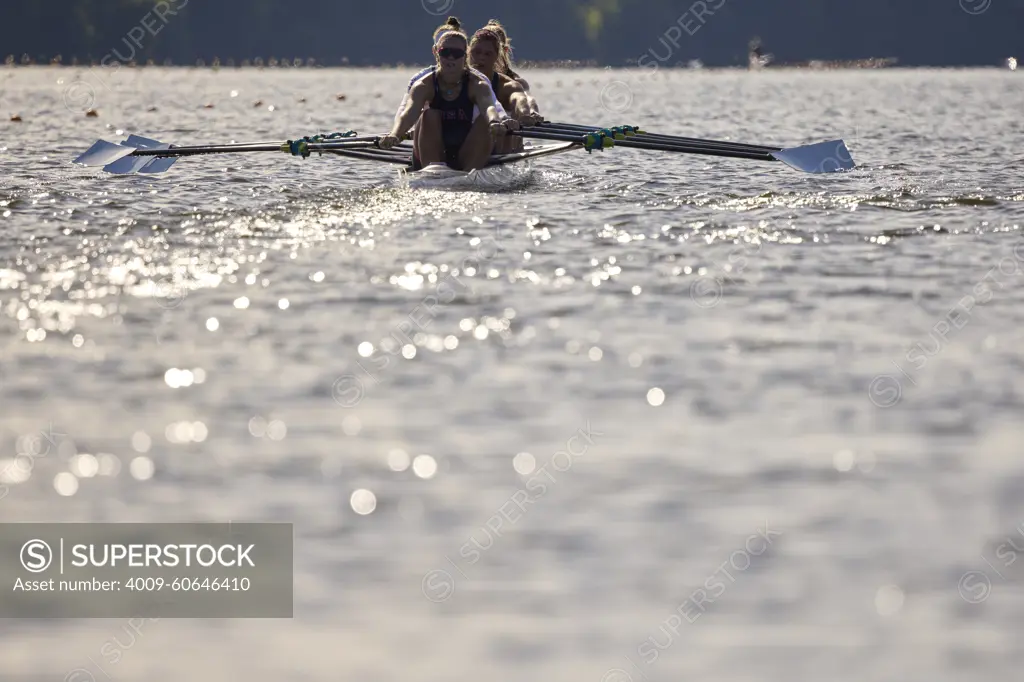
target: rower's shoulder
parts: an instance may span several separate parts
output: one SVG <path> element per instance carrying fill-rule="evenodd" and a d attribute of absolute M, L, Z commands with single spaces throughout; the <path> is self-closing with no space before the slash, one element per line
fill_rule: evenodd
<path fill-rule="evenodd" d="M 499 74 L 499 81 L 503 87 L 511 89 L 513 92 L 520 91 L 525 91 L 525 88 L 518 78 L 513 78 L 504 74 Z"/>
<path fill-rule="evenodd" d="M 471 67 L 467 69 L 470 79 L 473 83 L 480 82 L 486 83 L 490 86 L 490 81 L 482 72 L 477 69 Z"/>
<path fill-rule="evenodd" d="M 434 73 L 434 68 L 425 68 L 410 79 L 409 86 L 410 89 L 419 84 L 430 81 Z"/>
<path fill-rule="evenodd" d="M 434 74 L 433 70 L 418 73 L 410 82 L 409 91 L 412 92 L 428 90 L 433 87 L 433 78 Z"/>
<path fill-rule="evenodd" d="M 493 90 L 491 82 L 486 76 L 476 69 L 470 68 L 467 72 L 469 86 L 474 89 L 485 88 L 489 90 Z"/>

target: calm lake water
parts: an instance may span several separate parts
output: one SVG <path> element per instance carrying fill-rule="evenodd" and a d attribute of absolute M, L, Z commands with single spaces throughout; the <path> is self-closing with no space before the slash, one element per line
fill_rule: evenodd
<path fill-rule="evenodd" d="M 15 68 L 0 72 L 0 518 L 7 522 L 274 521 L 295 523 L 293 620 L 161 620 L 133 628 L 123 620 L 4 620 L 0 678 L 12 680 L 370 680 L 384 682 L 575 679 L 588 682 L 1013 679 L 1020 671 L 1024 530 L 1024 464 L 1019 455 L 1024 404 L 1023 76 L 1006 71 L 738 72 L 533 71 L 526 74 L 548 118 L 589 124 L 640 124 L 652 131 L 786 146 L 844 137 L 860 168 L 842 176 L 807 176 L 779 164 L 622 149 L 541 159 L 526 184 L 503 192 L 412 190 L 395 185 L 396 169 L 359 161 L 265 153 L 184 159 L 163 175 L 118 177 L 69 163 L 95 140 L 135 133 L 178 144 L 280 139 L 339 130 L 385 133 L 413 70 L 255 70 Z"/>

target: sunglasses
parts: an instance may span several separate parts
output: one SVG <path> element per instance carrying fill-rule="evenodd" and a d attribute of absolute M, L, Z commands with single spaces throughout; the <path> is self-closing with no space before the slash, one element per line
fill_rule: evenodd
<path fill-rule="evenodd" d="M 459 59 L 465 56 L 466 50 L 459 48 L 440 48 L 438 51 L 439 56 L 446 59 Z"/>

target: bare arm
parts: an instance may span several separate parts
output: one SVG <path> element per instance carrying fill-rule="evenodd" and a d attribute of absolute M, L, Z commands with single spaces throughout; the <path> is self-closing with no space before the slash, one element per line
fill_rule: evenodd
<path fill-rule="evenodd" d="M 479 77 L 470 78 L 469 90 L 470 98 L 482 113 L 487 116 L 488 121 L 492 124 L 501 122 L 501 118 L 497 110 L 497 101 L 489 82 Z"/>
<path fill-rule="evenodd" d="M 399 123 L 407 105 L 411 98 L 410 92 L 415 84 L 427 75 L 431 75 L 434 71 L 431 67 L 420 72 L 411 78 L 407 88 L 406 94 L 396 112 L 394 122 L 395 126 Z"/>
<path fill-rule="evenodd" d="M 511 114 L 516 118 L 521 120 L 530 113 L 530 108 L 526 93 L 521 88 L 508 87 L 508 99 L 511 105 L 512 110 Z"/>
<path fill-rule="evenodd" d="M 536 100 L 529 94 L 518 80 L 508 80 L 503 87 L 503 91 L 507 94 L 516 118 L 526 124 L 531 124 L 537 121 L 543 120 L 537 107 Z"/>
<path fill-rule="evenodd" d="M 427 76 L 416 83 L 408 93 L 403 101 L 404 106 L 396 115 L 395 123 L 389 135 L 401 139 L 415 124 L 422 112 L 424 106 L 432 93 L 432 89 L 429 84 L 431 76 Z"/>
<path fill-rule="evenodd" d="M 539 110 L 539 106 L 535 98 L 534 98 L 528 91 L 524 93 L 530 113 L 537 119 L 543 120 L 543 116 L 541 115 Z"/>
<path fill-rule="evenodd" d="M 407 92 L 404 97 L 395 115 L 393 127 L 398 125 L 411 99 L 411 95 Z"/>
<path fill-rule="evenodd" d="M 542 118 L 539 111 L 539 107 L 536 100 L 530 92 L 530 87 L 527 81 L 519 75 L 515 79 L 522 87 L 526 95 L 527 101 L 530 107 L 530 110 L 533 115 L 537 117 Z"/>

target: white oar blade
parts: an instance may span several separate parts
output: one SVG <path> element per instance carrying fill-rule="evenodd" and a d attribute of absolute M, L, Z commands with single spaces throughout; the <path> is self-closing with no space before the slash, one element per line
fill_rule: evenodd
<path fill-rule="evenodd" d="M 856 167 L 851 155 L 843 140 L 835 140 L 786 149 L 776 152 L 770 152 L 773 157 L 795 169 L 810 173 L 833 173 L 852 169 Z"/>
<path fill-rule="evenodd" d="M 168 146 L 156 140 L 139 136 L 132 134 L 122 143 L 139 148 L 165 148 Z"/>
<path fill-rule="evenodd" d="M 131 174 L 136 172 L 150 162 L 153 157 L 142 156 L 138 157 L 125 157 L 103 167 L 104 171 L 115 174 Z"/>
<path fill-rule="evenodd" d="M 145 174 L 159 173 L 167 171 L 176 161 L 178 157 L 144 157 L 146 162 L 136 167 L 133 172 Z M 130 144 L 142 148 L 147 148 L 166 149 L 172 146 L 154 139 L 138 136 L 133 134 L 126 139 L 124 144 Z"/>
<path fill-rule="evenodd" d="M 153 173 L 160 173 L 168 170 L 175 162 L 180 157 L 150 157 L 151 159 L 147 164 L 139 168 L 137 172 L 146 174 Z"/>
<path fill-rule="evenodd" d="M 122 158 L 108 165 L 104 166 L 103 170 L 110 173 L 117 174 L 132 174 L 140 171 L 144 168 L 152 163 L 156 157 L 148 156 L 134 156 Z M 168 149 L 169 145 L 160 143 L 155 141 L 149 141 L 156 143 L 151 146 L 140 147 L 146 149 Z"/>
<path fill-rule="evenodd" d="M 135 151 L 135 147 L 112 143 L 103 140 L 99 140 L 86 151 L 74 160 L 73 163 L 89 166 L 105 166 L 125 157 L 131 154 Z"/>

